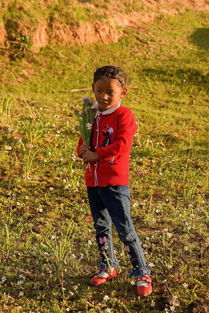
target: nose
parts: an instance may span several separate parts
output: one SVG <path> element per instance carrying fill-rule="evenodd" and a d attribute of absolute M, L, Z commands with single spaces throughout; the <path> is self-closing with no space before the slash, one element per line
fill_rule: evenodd
<path fill-rule="evenodd" d="M 107 93 L 104 93 L 103 96 L 103 100 L 108 100 L 108 96 L 109 97 Z"/>

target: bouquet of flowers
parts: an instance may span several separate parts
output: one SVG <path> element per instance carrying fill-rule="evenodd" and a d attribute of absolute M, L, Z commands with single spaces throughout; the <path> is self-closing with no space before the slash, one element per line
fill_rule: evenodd
<path fill-rule="evenodd" d="M 95 103 L 90 99 L 88 97 L 84 97 L 83 100 L 82 108 L 82 112 L 75 112 L 78 119 L 78 129 L 85 144 L 90 147 L 90 143 L 92 130 L 93 123 L 95 116 L 97 108 L 97 103 Z"/>

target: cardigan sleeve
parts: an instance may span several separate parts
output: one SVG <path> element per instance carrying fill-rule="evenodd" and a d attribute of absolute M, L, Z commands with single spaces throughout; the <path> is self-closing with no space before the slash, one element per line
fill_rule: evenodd
<path fill-rule="evenodd" d="M 94 151 L 98 154 L 99 158 L 105 158 L 110 156 L 114 156 L 118 154 L 121 154 L 129 152 L 131 148 L 133 141 L 134 135 L 136 131 L 136 123 L 133 115 L 131 111 L 132 110 L 127 109 L 127 110 L 120 113 L 117 119 L 117 129 L 116 138 L 113 143 L 105 147 L 99 147 Z"/>

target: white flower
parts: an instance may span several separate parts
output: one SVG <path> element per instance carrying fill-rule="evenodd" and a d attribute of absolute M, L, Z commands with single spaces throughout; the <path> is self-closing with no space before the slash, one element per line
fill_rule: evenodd
<path fill-rule="evenodd" d="M 13 128 L 9 125 L 7 125 L 7 130 L 10 132 L 14 131 L 13 130 Z"/>
<path fill-rule="evenodd" d="M 87 129 L 90 130 L 92 129 L 92 124 L 91 123 L 87 123 L 86 126 Z"/>
<path fill-rule="evenodd" d="M 154 263 L 150 262 L 149 265 L 150 267 L 154 267 L 156 265 Z"/>
<path fill-rule="evenodd" d="M 4 275 L 1 279 L 1 283 L 3 283 L 7 280 L 5 276 Z"/>
<path fill-rule="evenodd" d="M 183 286 L 184 288 L 188 288 L 188 284 L 186 283 L 184 283 Z"/>
<path fill-rule="evenodd" d="M 18 276 L 24 280 L 27 278 L 22 274 L 21 274 Z"/>
<path fill-rule="evenodd" d="M 151 303 L 151 307 L 155 307 L 155 303 L 152 299 Z"/>
<path fill-rule="evenodd" d="M 22 291 L 19 292 L 19 297 L 20 297 L 24 296 L 24 292 Z"/>
<path fill-rule="evenodd" d="M 103 299 L 105 300 L 103 301 L 108 301 L 110 299 L 108 295 L 105 295 Z"/>
<path fill-rule="evenodd" d="M 12 147 L 11 146 L 7 146 L 6 144 L 5 149 L 5 150 L 10 151 L 12 150 Z"/>
<path fill-rule="evenodd" d="M 77 156 L 74 154 L 73 153 L 71 159 L 74 161 L 76 161 Z"/>
<path fill-rule="evenodd" d="M 137 207 L 138 205 L 138 203 L 136 201 L 133 205 L 133 207 Z"/>
<path fill-rule="evenodd" d="M 72 186 L 69 184 L 64 187 L 65 190 L 70 188 Z"/>

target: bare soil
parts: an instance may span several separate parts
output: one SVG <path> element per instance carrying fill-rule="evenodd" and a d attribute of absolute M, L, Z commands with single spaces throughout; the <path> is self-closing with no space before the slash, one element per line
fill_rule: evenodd
<path fill-rule="evenodd" d="M 105 43 L 117 42 L 119 38 L 125 34 L 122 28 L 138 28 L 146 23 L 152 23 L 155 19 L 165 15 L 174 15 L 185 12 L 186 10 L 207 11 L 209 12 L 209 0 L 203 0 L 147 0 L 145 5 L 141 11 L 128 14 L 121 13 L 118 9 L 117 0 L 116 0 L 110 11 L 110 9 L 104 9 L 103 13 L 107 18 L 100 19 L 92 22 L 88 21 L 83 21 L 79 22 L 75 25 L 71 25 L 56 21 L 41 20 L 36 26 L 31 25 L 30 21 L 26 21 L 28 25 L 21 24 L 21 21 L 10 20 L 10 27 L 0 22 L 0 47 L 6 46 L 11 39 L 11 31 L 14 33 L 27 35 L 31 39 L 31 43 L 33 52 L 39 52 L 40 48 L 44 47 L 48 44 L 56 45 L 57 43 L 65 45 L 80 44 L 86 44 L 98 41 Z M 82 6 L 91 6 L 93 5 L 83 1 Z"/>

